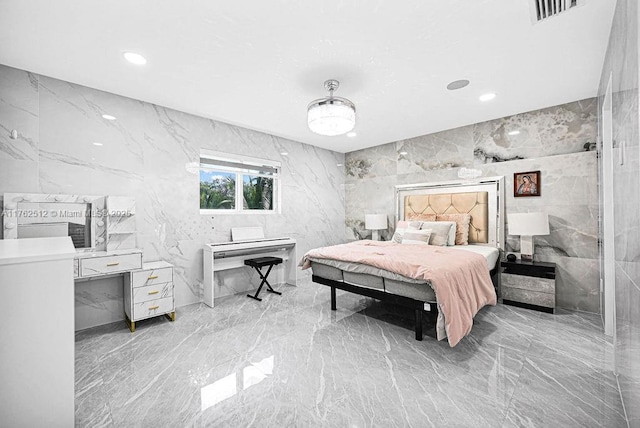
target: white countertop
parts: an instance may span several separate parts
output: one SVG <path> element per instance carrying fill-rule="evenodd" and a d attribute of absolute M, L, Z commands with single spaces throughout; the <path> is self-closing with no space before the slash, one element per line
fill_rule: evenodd
<path fill-rule="evenodd" d="M 75 254 L 75 259 L 81 259 L 98 257 L 113 256 L 120 255 L 137 254 L 141 254 L 143 250 L 136 248 L 130 249 L 121 249 L 109 251 L 94 251 L 88 250 L 84 251 L 80 251 Z"/>
<path fill-rule="evenodd" d="M 31 262 L 56 260 L 65 259 L 71 259 L 76 256 L 76 251 L 70 237 L 49 237 L 47 238 L 36 238 L 8 239 L 0 240 L 0 265 L 4 265 Z"/>
<path fill-rule="evenodd" d="M 153 261 L 149 262 L 144 262 L 143 265 L 142 270 L 150 270 L 164 268 L 169 268 L 173 267 L 173 265 L 165 261 Z"/>

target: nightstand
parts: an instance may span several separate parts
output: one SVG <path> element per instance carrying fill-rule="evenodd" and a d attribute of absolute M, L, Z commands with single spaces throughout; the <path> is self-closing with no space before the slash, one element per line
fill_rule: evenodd
<path fill-rule="evenodd" d="M 507 261 L 501 261 L 502 272 L 501 275 L 501 295 L 503 303 L 551 313 L 555 313 L 555 273 L 556 267 L 555 263 L 541 262 L 529 262 L 518 260 L 513 262 Z"/>

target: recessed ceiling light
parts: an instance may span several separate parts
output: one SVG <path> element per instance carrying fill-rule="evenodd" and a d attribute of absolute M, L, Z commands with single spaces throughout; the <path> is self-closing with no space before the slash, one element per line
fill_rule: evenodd
<path fill-rule="evenodd" d="M 450 90 L 457 90 L 465 87 L 469 85 L 469 80 L 463 79 L 461 80 L 457 80 L 452 82 L 447 85 L 447 89 Z"/>
<path fill-rule="evenodd" d="M 480 101 L 488 101 L 493 100 L 496 96 L 496 94 L 494 93 L 488 93 L 481 95 L 479 98 Z"/>
<path fill-rule="evenodd" d="M 409 153 L 405 151 L 402 151 L 398 153 L 401 155 L 406 155 Z"/>
<path fill-rule="evenodd" d="M 512 135 L 511 136 L 520 134 L 520 131 L 519 130 L 516 130 L 509 132 L 508 135 Z"/>
<path fill-rule="evenodd" d="M 282 157 L 283 156 L 287 156 L 288 154 L 288 152 L 281 152 Z"/>
<path fill-rule="evenodd" d="M 357 133 L 355 132 L 350 132 L 346 134 L 348 137 L 352 137 L 352 138 L 357 136 Z"/>
<path fill-rule="evenodd" d="M 103 143 L 95 142 L 94 141 L 93 145 L 98 146 L 103 146 Z"/>
<path fill-rule="evenodd" d="M 103 118 L 107 120 L 114 121 L 112 120 L 116 120 L 116 117 L 111 115 L 105 114 L 103 114 L 102 117 Z"/>
<path fill-rule="evenodd" d="M 341 167 L 344 165 L 341 163 L 337 163 L 336 166 Z"/>
<path fill-rule="evenodd" d="M 124 58 L 131 63 L 137 65 L 145 65 L 147 62 L 146 57 L 145 59 L 142 55 L 132 52 L 126 52 L 124 53 L 123 54 Z"/>

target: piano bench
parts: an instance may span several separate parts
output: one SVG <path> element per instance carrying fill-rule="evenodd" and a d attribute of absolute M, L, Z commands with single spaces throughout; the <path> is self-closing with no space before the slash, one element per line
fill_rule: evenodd
<path fill-rule="evenodd" d="M 267 278 L 273 266 L 283 263 L 283 258 L 273 257 L 259 257 L 261 258 L 245 259 L 244 264 L 248 266 L 254 267 L 260 276 L 261 280 L 261 284 L 257 290 L 255 295 L 246 294 L 247 296 L 256 300 L 261 301 L 262 299 L 258 297 L 260 292 L 262 288 L 266 283 L 267 287 L 267 291 L 271 292 L 275 294 L 281 295 L 282 293 L 274 290 L 268 282 Z M 261 268 L 267 266 L 268 266 L 267 273 L 263 275 Z"/>
<path fill-rule="evenodd" d="M 269 266 L 281 264 L 284 260 L 282 258 L 274 257 L 261 257 L 259 258 L 246 259 L 244 262 L 245 265 L 250 266 L 256 268 L 260 268 L 265 266 Z"/>

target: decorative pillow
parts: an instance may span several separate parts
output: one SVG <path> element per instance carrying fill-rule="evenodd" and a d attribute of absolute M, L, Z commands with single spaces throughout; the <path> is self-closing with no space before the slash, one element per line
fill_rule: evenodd
<path fill-rule="evenodd" d="M 457 230 L 457 226 L 455 222 L 446 222 L 449 223 L 453 223 L 448 236 L 447 242 L 447 246 L 453 246 L 455 245 L 455 241 Z"/>
<path fill-rule="evenodd" d="M 418 230 L 422 227 L 422 222 L 416 221 L 409 222 L 407 221 L 398 221 L 394 234 L 391 241 L 398 243 L 402 243 L 402 237 L 406 230 Z"/>
<path fill-rule="evenodd" d="M 414 229 L 420 229 L 422 222 L 420 221 L 406 221 L 400 220 L 402 221 L 398 221 L 396 228 L 401 229 L 411 228 Z"/>
<path fill-rule="evenodd" d="M 409 220 L 430 221 L 436 221 L 436 214 L 429 214 L 419 213 L 421 214 L 415 213 L 407 213 L 406 218 Z"/>
<path fill-rule="evenodd" d="M 439 222 L 436 221 L 432 222 L 422 222 L 422 229 L 426 229 L 431 230 L 431 238 L 429 244 L 437 246 L 445 246 L 447 245 L 452 228 L 455 227 L 455 222 Z"/>
<path fill-rule="evenodd" d="M 407 229 L 403 235 L 401 243 L 404 244 L 410 244 L 429 245 L 429 242 L 431 234 L 431 230 L 419 230 Z"/>
<path fill-rule="evenodd" d="M 470 225 L 471 215 L 466 213 L 462 214 L 441 214 L 437 215 L 437 221 L 454 221 L 456 225 L 455 245 L 468 245 Z"/>
<path fill-rule="evenodd" d="M 407 228 L 409 223 L 410 222 L 406 221 L 400 220 L 402 221 L 398 221 L 396 225 L 396 230 L 398 229 Z"/>

